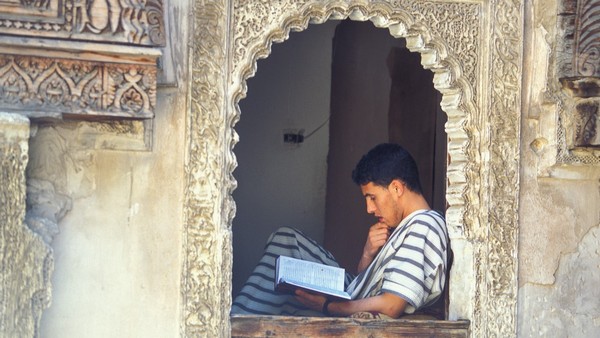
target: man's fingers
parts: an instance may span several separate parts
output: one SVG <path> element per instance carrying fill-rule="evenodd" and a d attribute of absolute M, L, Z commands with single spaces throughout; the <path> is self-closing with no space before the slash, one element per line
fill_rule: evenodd
<path fill-rule="evenodd" d="M 326 297 L 320 295 L 314 294 L 303 290 L 297 289 L 294 294 L 296 299 L 301 303 L 306 306 L 315 310 L 319 310 L 323 303 Z"/>

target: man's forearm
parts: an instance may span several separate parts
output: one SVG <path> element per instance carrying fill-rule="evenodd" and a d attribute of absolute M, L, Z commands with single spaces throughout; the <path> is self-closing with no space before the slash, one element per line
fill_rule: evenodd
<path fill-rule="evenodd" d="M 403 313 L 406 306 L 406 301 L 400 297 L 392 294 L 385 293 L 381 295 L 358 300 L 339 302 L 331 302 L 327 307 L 328 312 L 332 315 L 341 316 L 348 316 L 354 313 L 367 311 L 378 312 L 394 318 L 398 318 Z"/>
<path fill-rule="evenodd" d="M 373 258 L 374 257 L 368 257 L 367 255 L 363 254 L 358 264 L 357 271 L 358 274 L 362 273 L 369 265 L 372 262 Z"/>
<path fill-rule="evenodd" d="M 386 243 L 391 233 L 391 228 L 387 225 L 383 223 L 379 222 L 371 226 L 367 238 L 360 261 L 359 261 L 357 269 L 358 273 L 360 273 L 366 269 L 373 260 L 379 251 Z"/>

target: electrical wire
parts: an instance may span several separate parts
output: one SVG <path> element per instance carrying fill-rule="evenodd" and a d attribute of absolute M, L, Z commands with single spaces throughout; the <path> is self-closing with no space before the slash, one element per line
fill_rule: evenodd
<path fill-rule="evenodd" d="M 308 133 L 308 134 L 304 136 L 304 140 L 308 139 L 308 138 L 314 134 L 327 124 L 329 123 L 330 117 L 327 117 L 327 119 L 325 121 L 312 131 Z"/>

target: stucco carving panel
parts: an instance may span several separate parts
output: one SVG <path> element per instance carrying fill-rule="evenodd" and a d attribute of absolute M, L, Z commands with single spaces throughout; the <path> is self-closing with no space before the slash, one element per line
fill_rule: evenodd
<path fill-rule="evenodd" d="M 159 47 L 165 45 L 165 29 L 163 0 L 0 0 L 0 105 L 11 111 L 19 112 L 29 117 L 59 117 L 63 114 L 70 114 L 72 118 L 88 115 L 134 118 L 152 118 L 155 108 L 157 60 L 160 55 Z"/>
<path fill-rule="evenodd" d="M 596 165 L 600 164 L 600 115 L 598 111 L 600 104 L 600 98 L 570 98 L 562 97 L 557 101 L 559 102 L 557 128 L 557 154 L 556 159 L 557 163 Z"/>
<path fill-rule="evenodd" d="M 596 0 L 561 0 L 561 4 L 559 20 L 559 25 L 561 37 L 559 41 L 558 51 L 559 65 L 559 77 L 600 77 L 600 54 L 598 51 L 600 48 L 600 23 L 597 19 L 600 14 L 600 1 Z"/>
<path fill-rule="evenodd" d="M 574 145 L 581 147 L 600 147 L 600 112 L 599 110 L 600 100 L 588 100 L 584 101 L 580 101 L 575 108 L 575 125 L 573 129 L 574 135 Z"/>
<path fill-rule="evenodd" d="M 0 33 L 26 36 L 59 38 L 77 40 L 100 41 L 110 41 L 130 44 L 162 46 L 165 42 L 163 8 L 163 0 L 133 0 L 127 1 L 107 0 L 7 0 L 0 2 Z"/>
<path fill-rule="evenodd" d="M 373 1 L 369 3 L 362 1 L 335 1 L 327 2 L 289 1 L 276 4 L 264 1 L 236 1 L 233 15 L 235 21 L 234 38 L 234 73 L 241 72 L 244 79 L 254 74 L 256 68 L 240 69 L 246 66 L 249 57 L 259 58 L 267 56 L 270 52 L 270 45 L 274 42 L 281 42 L 288 38 L 290 30 L 304 30 L 310 22 L 323 22 L 330 18 L 335 19 L 350 18 L 362 21 L 372 19 L 378 27 L 389 27 L 393 35 L 399 37 L 413 37 L 417 39 L 415 47 L 436 53 L 423 63 L 436 62 L 448 68 L 458 68 L 457 65 L 444 64 L 460 55 L 461 59 L 460 74 L 454 74 L 452 81 L 459 77 L 465 82 L 460 85 L 467 87 L 468 101 L 473 100 L 477 83 L 476 72 L 480 25 L 479 21 L 481 8 L 479 4 L 457 3 L 440 3 L 421 1 Z"/>
<path fill-rule="evenodd" d="M 230 289 L 232 265 L 231 244 L 231 218 L 235 211 L 229 194 L 234 183 L 231 173 L 235 166 L 231 152 L 232 122 L 227 120 L 225 83 L 227 76 L 226 44 L 227 40 L 227 0 L 217 1 L 196 1 L 194 5 L 194 28 L 190 43 L 192 75 L 191 102 L 188 157 L 186 163 L 186 192 L 184 212 L 184 267 L 182 277 L 182 287 L 184 335 L 191 337 L 216 337 L 229 335 L 229 309 L 231 301 Z"/>
<path fill-rule="evenodd" d="M 578 73 L 584 76 L 600 76 L 600 23 L 597 19 L 600 14 L 600 1 L 596 0 L 580 0 L 577 7 L 576 36 L 575 38 L 576 44 L 573 57 L 574 70 Z"/>
<path fill-rule="evenodd" d="M 443 94 L 442 107 L 448 115 L 447 133 L 449 137 L 448 202 L 447 219 L 454 236 L 465 238 L 473 244 L 473 261 L 476 274 L 474 292 L 461 297 L 472 297 L 473 311 L 461 315 L 472 320 L 472 336 L 515 336 L 516 306 L 516 254 L 518 177 L 520 113 L 520 94 L 523 7 L 520 1 L 503 0 L 486 2 L 464 1 L 445 2 L 427 1 L 261 1 L 197 1 L 194 13 L 192 108 L 190 117 L 189 154 L 187 169 L 186 237 L 183 279 L 185 332 L 189 335 L 223 332 L 227 322 L 230 299 L 228 280 L 231 264 L 230 227 L 235 208 L 230 195 L 236 184 L 231 174 L 236 165 L 232 149 L 237 139 L 233 127 L 239 116 L 237 102 L 246 95 L 246 80 L 255 73 L 257 59 L 267 57 L 272 43 L 286 40 L 291 30 L 304 30 L 308 24 L 334 19 L 372 20 L 378 27 L 387 27 L 393 36 L 406 38 L 408 48 L 422 55 L 422 64 L 434 73 L 434 85 Z M 227 36 L 227 15 L 231 15 L 231 35 Z M 226 309 L 210 315 L 210 309 Z M 226 13 L 230 5 L 234 13 Z M 221 250 L 211 255 L 210 250 Z"/>
<path fill-rule="evenodd" d="M 443 106 L 448 115 L 449 150 L 458 152 L 449 165 L 449 178 L 451 185 L 448 190 L 450 208 L 447 216 L 454 229 L 459 232 L 466 231 L 462 217 L 465 205 L 466 159 L 465 155 L 468 142 L 468 130 L 464 127 L 466 119 L 478 114 L 476 98 L 477 78 L 477 60 L 479 48 L 481 6 L 473 3 L 439 3 L 419 1 L 396 1 L 392 2 L 374 1 L 368 5 L 361 1 L 333 2 L 287 2 L 272 4 L 267 1 L 251 2 L 240 1 L 235 3 L 234 16 L 235 21 L 232 88 L 237 88 L 239 81 L 242 89 L 233 93 L 236 102 L 246 95 L 245 80 L 254 74 L 256 67 L 256 59 L 268 56 L 272 43 L 287 40 L 290 30 L 304 30 L 310 22 L 323 22 L 330 18 L 337 19 L 372 20 L 378 27 L 387 27 L 394 36 L 407 38 L 407 45 L 412 50 L 421 53 L 423 65 L 434 72 L 434 86 L 444 94 Z M 473 19 L 467 22 L 464 18 Z"/>
<path fill-rule="evenodd" d="M 25 111 L 28 116 L 59 116 L 63 113 L 74 115 L 95 115 L 145 118 L 152 117 L 156 103 L 156 67 L 148 65 L 136 65 L 82 61 L 13 55 L 0 55 L 0 104 L 6 109 Z"/>
<path fill-rule="evenodd" d="M 559 4 L 557 56 L 557 76 L 561 83 L 565 95 L 556 99 L 560 102 L 559 110 L 557 136 L 557 163 L 566 163 L 600 164 L 600 133 L 598 129 L 600 122 L 597 112 L 598 103 L 600 100 L 600 23 L 597 19 L 600 14 L 600 0 L 561 0 Z"/>
<path fill-rule="evenodd" d="M 523 44 L 522 22 L 523 4 L 517 1 L 499 1 L 491 6 L 492 17 L 496 18 L 491 32 L 490 47 L 491 54 L 489 78 L 491 96 L 490 109 L 490 152 L 489 191 L 490 205 L 488 221 L 489 227 L 487 234 L 481 233 L 486 241 L 488 254 L 485 274 L 486 284 L 479 287 L 485 287 L 486 298 L 477 315 L 482 317 L 477 323 L 488 323 L 484 336 L 495 336 L 504 337 L 516 335 L 517 272 L 518 204 L 519 172 L 520 108 L 522 57 L 520 48 Z M 473 336 L 478 336 L 476 330 Z"/>

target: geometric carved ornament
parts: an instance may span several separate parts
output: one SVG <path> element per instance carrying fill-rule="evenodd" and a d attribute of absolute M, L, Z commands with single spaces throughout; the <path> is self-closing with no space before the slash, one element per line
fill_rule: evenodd
<path fill-rule="evenodd" d="M 165 24 L 162 0 L 0 0 L 0 107 L 31 117 L 58 117 L 79 118 L 87 116 L 96 117 L 115 117 L 144 119 L 153 117 L 155 104 L 157 64 L 161 53 L 158 47 L 165 46 Z"/>
<path fill-rule="evenodd" d="M 600 76 L 600 1 L 596 0 L 585 0 L 578 2 L 576 20 L 574 53 L 573 58 L 574 70 L 583 76 Z"/>
<path fill-rule="evenodd" d="M 26 110 L 29 117 L 51 116 L 63 114 L 72 115 L 116 116 L 136 118 L 149 118 L 153 116 L 156 98 L 156 67 L 148 65 L 136 65 L 94 62 L 12 55 L 0 55 L 0 106 L 6 109 Z"/>

